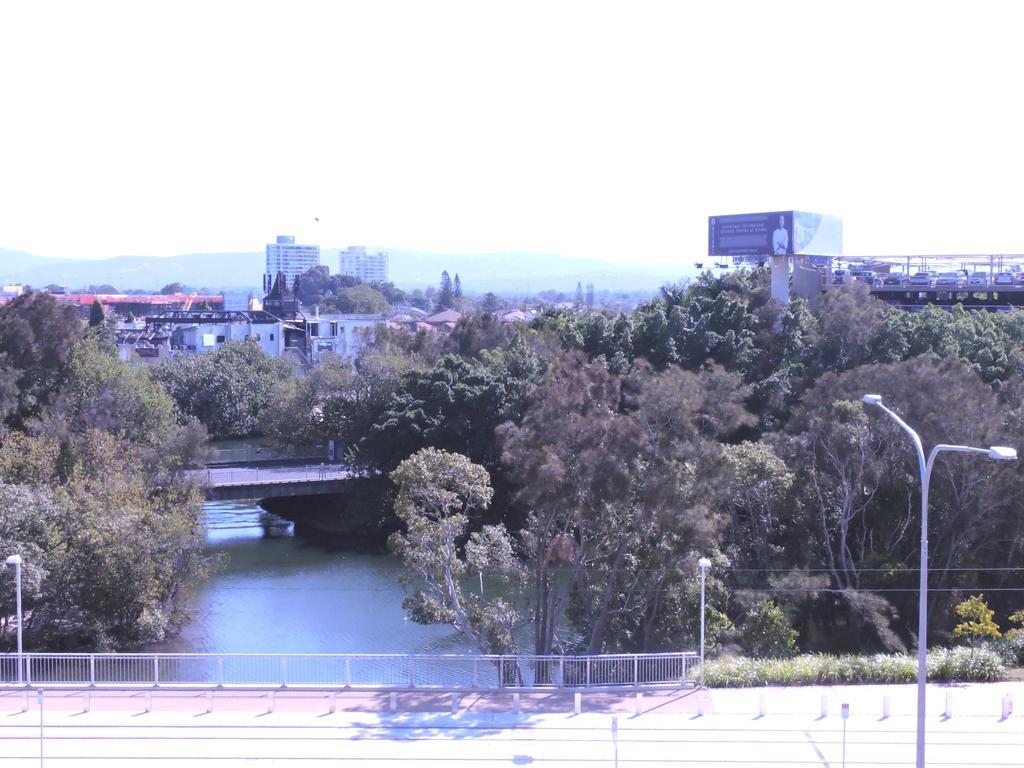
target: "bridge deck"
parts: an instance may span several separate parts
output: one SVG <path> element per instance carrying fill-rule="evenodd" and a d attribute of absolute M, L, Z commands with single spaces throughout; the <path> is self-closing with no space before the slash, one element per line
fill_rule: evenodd
<path fill-rule="evenodd" d="M 214 500 L 231 500 L 254 499 L 282 496 L 314 495 L 340 492 L 345 488 L 345 481 L 354 475 L 349 469 L 341 465 L 312 465 L 276 467 L 252 467 L 248 466 L 210 467 L 204 470 L 194 470 L 189 474 L 193 481 L 205 486 L 207 498 Z"/>

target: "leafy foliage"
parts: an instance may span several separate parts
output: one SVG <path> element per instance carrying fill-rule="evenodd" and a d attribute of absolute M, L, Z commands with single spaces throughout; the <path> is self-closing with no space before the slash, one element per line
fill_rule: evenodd
<path fill-rule="evenodd" d="M 765 600 L 749 611 L 740 633 L 743 648 L 750 655 L 756 658 L 775 658 L 792 656 L 796 650 L 796 643 L 799 633 L 793 629 L 783 610 L 773 602 Z"/>
<path fill-rule="evenodd" d="M 704 682 L 710 687 L 748 687 L 770 685 L 821 685 L 882 683 L 893 684 L 915 682 L 917 672 L 916 657 L 901 654 L 843 655 L 801 655 L 792 659 L 730 658 L 707 662 Z M 936 682 L 991 682 L 1004 678 L 1006 671 L 996 652 L 984 649 L 975 653 L 962 648 L 935 650 L 927 655 L 927 679 Z"/>
<path fill-rule="evenodd" d="M 953 628 L 953 638 L 960 641 L 965 641 L 973 646 L 982 640 L 990 638 L 996 639 L 1002 636 L 998 625 L 993 619 L 995 612 L 989 608 L 982 595 L 973 595 L 955 606 L 956 615 L 963 620 Z"/>
<path fill-rule="evenodd" d="M 486 470 L 458 454 L 425 448 L 405 460 L 390 476 L 399 488 L 394 510 L 406 529 L 389 537 L 389 548 L 401 557 L 405 566 L 416 579 L 406 581 L 417 586 L 404 605 L 413 621 L 426 624 L 449 624 L 465 636 L 484 653 L 509 653 L 514 651 L 513 635 L 518 613 L 502 594 L 521 577 L 521 569 L 513 551 L 513 545 L 503 526 L 485 526 L 466 538 L 471 518 L 486 508 L 493 495 Z M 485 571 L 500 581 L 497 595 L 490 598 L 465 590 L 461 579 L 466 573 Z M 459 551 L 465 541 L 464 553 Z"/>
<path fill-rule="evenodd" d="M 240 342 L 230 342 L 213 352 L 172 358 L 154 367 L 153 374 L 175 402 L 181 421 L 195 420 L 205 425 L 214 439 L 242 437 L 258 433 L 263 415 L 271 406 L 271 394 L 275 385 L 291 377 L 291 367 L 286 361 L 267 355 L 253 339 Z"/>
<path fill-rule="evenodd" d="M 164 639 L 174 628 L 180 610 L 182 588 L 208 568 L 199 518 L 201 497 L 182 472 L 202 460 L 206 449 L 206 431 L 196 423 L 177 424 L 172 401 L 144 368 L 131 368 L 106 351 L 95 337 L 72 343 L 62 368 L 36 400 L 40 406 L 28 430 L 9 430 L 0 442 L 0 550 L 18 552 L 24 557 L 26 632 L 34 648 L 108 649 Z M 12 616 L 14 596 L 5 579 L 0 591 L 0 616 Z M 54 342 L 47 332 L 62 337 L 67 331 L 57 326 L 30 340 L 44 349 Z M 24 350 L 27 358 L 41 359 L 40 350 Z"/>

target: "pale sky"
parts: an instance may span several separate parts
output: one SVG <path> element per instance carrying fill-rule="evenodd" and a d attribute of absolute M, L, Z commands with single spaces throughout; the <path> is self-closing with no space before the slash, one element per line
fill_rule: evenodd
<path fill-rule="evenodd" d="M 324 245 L 364 244 L 450 252 L 526 250 L 630 262 L 690 263 L 706 253 L 708 215 L 797 208 L 843 216 L 846 254 L 1024 252 L 1024 152 L 1024 59 L 1020 43 L 1024 5 L 1010 2 L 729 2 L 586 2 L 296 1 L 53 2 L 0 0 L 0 246 L 50 256 L 110 257 L 115 255 L 259 250 L 279 232 Z"/>

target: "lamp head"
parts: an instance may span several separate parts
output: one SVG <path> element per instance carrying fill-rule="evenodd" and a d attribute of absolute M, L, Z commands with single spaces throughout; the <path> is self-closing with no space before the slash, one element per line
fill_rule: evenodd
<path fill-rule="evenodd" d="M 22 559 L 20 555 L 11 555 L 6 558 L 4 565 L 13 565 L 17 566 L 22 564 Z"/>
<path fill-rule="evenodd" d="M 698 561 L 698 566 L 703 570 L 709 568 L 711 565 L 711 561 L 705 557 L 701 557 Z"/>
<path fill-rule="evenodd" d="M 992 446 L 988 451 L 989 458 L 1006 461 L 1016 460 L 1018 458 L 1016 449 L 1000 446 Z"/>
<path fill-rule="evenodd" d="M 865 404 L 880 405 L 882 404 L 882 396 L 877 394 L 865 394 L 862 399 Z"/>

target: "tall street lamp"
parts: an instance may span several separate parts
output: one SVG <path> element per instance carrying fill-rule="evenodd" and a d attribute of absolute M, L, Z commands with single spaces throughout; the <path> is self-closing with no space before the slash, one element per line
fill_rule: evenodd
<path fill-rule="evenodd" d="M 920 569 L 918 647 L 916 767 L 925 768 L 925 735 L 927 652 L 928 531 L 928 498 L 930 478 L 936 456 L 943 451 L 984 455 L 995 460 L 1017 460 L 1017 452 L 1013 448 L 994 446 L 987 449 L 958 445 L 939 444 L 934 446 L 926 460 L 921 439 L 917 433 L 892 411 L 883 404 L 881 394 L 865 394 L 862 399 L 865 404 L 877 406 L 888 415 L 911 437 L 917 453 L 921 483 L 921 524 Z"/>
<path fill-rule="evenodd" d="M 711 566 L 711 562 L 707 557 L 702 557 L 698 560 L 698 564 L 700 571 L 701 583 L 700 602 L 701 606 L 700 621 L 700 660 L 701 664 L 700 673 L 700 683 L 702 688 L 704 684 L 705 639 L 705 582 L 707 569 Z"/>
<path fill-rule="evenodd" d="M 13 565 L 15 569 L 16 595 L 17 628 L 18 682 L 22 683 L 23 652 L 22 627 L 23 623 L 22 618 L 21 575 L 21 569 L 22 559 L 20 555 L 11 555 L 5 559 L 4 567 Z"/>

